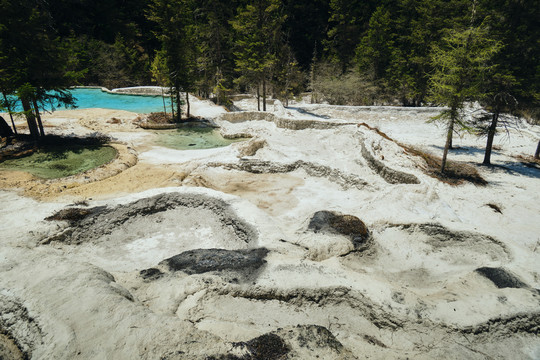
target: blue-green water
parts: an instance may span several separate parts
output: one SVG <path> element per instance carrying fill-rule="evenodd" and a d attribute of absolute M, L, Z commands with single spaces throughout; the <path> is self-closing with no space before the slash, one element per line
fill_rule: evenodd
<path fill-rule="evenodd" d="M 163 111 L 163 101 L 161 96 L 121 95 L 123 94 L 112 94 L 104 92 L 99 89 L 72 89 L 71 92 L 76 99 L 76 108 L 80 109 L 97 108 L 101 108 L 123 110 L 139 113 L 147 113 Z M 17 107 L 14 111 L 22 111 L 21 103 L 17 103 Z M 168 98 L 166 98 L 166 105 L 169 102 Z M 56 110 L 63 110 L 63 107 Z"/>

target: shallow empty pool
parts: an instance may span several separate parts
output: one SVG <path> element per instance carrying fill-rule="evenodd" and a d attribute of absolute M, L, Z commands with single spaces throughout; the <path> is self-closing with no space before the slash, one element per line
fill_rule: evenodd
<path fill-rule="evenodd" d="M 205 128 L 189 127 L 175 130 L 167 130 L 155 131 L 158 136 L 157 144 L 163 146 L 179 150 L 198 149 L 208 149 L 222 147 L 229 145 L 232 143 L 246 140 L 246 138 L 228 139 L 223 138 L 218 130 L 213 128 Z"/>
<path fill-rule="evenodd" d="M 90 147 L 73 147 L 69 148 L 61 147 L 48 147 L 32 154 L 21 158 L 6 160 L 0 164 L 0 169 L 23 171 L 28 172 L 38 177 L 45 179 L 54 179 L 74 175 L 100 166 L 109 162 L 115 158 L 117 154 L 116 150 L 109 146 L 94 146 Z"/>

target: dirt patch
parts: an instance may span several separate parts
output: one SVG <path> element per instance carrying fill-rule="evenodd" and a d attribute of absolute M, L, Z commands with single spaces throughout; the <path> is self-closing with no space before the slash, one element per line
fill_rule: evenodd
<path fill-rule="evenodd" d="M 198 249 L 185 252 L 165 260 L 161 263 L 167 265 L 171 271 L 182 271 L 190 275 L 204 273 L 214 271 L 222 271 L 227 270 L 247 272 L 254 272 L 266 263 L 264 259 L 268 252 L 266 248 L 259 248 L 257 249 L 231 250 L 215 249 Z"/>
<path fill-rule="evenodd" d="M 156 268 L 148 268 L 150 269 L 145 269 L 140 271 L 139 274 L 143 279 L 147 281 L 151 281 L 156 280 L 163 276 L 164 274 L 163 272 Z"/>
<path fill-rule="evenodd" d="M 430 237 L 429 244 L 435 247 L 442 247 L 451 246 L 456 244 L 469 242 L 472 241 L 478 243 L 489 243 L 498 245 L 504 248 L 506 247 L 499 241 L 489 236 L 471 232 L 463 231 L 457 231 L 451 230 L 439 224 L 433 223 L 426 223 L 423 224 L 392 225 L 398 227 L 399 227 L 408 231 L 411 233 L 418 231 L 422 232 Z"/>
<path fill-rule="evenodd" d="M 23 172 L 0 172 L 0 188 L 14 188 L 23 189 L 24 195 L 41 200 L 50 200 L 67 196 L 82 199 L 95 198 L 107 198 L 113 195 L 135 193 L 154 188 L 168 187 L 180 185 L 189 172 L 181 167 L 169 166 L 165 167 L 156 165 L 139 163 L 116 174 L 103 179 L 81 183 L 68 179 L 59 179 L 55 181 L 44 182 L 36 179 L 30 174 Z M 127 165 L 118 164 L 122 167 Z M 104 169 L 104 173 L 108 170 Z"/>
<path fill-rule="evenodd" d="M 249 341 L 243 344 L 249 352 L 248 356 L 243 358 L 250 359 L 255 359 L 274 360 L 285 359 L 289 349 L 284 342 L 278 335 L 269 333 L 271 334 L 265 334 Z"/>
<path fill-rule="evenodd" d="M 523 282 L 515 275 L 502 268 L 482 267 L 474 270 L 479 274 L 488 279 L 499 288 L 528 288 L 528 285 Z"/>
<path fill-rule="evenodd" d="M 352 353 L 342 345 L 328 329 L 322 326 L 316 325 L 299 325 L 295 326 L 291 326 L 271 332 L 245 342 L 238 342 L 232 343 L 234 353 L 241 353 L 244 355 L 237 355 L 232 353 L 218 357 L 211 357 L 207 359 L 222 360 L 274 360 L 297 359 L 312 359 L 316 358 L 327 359 L 355 359 Z"/>
<path fill-rule="evenodd" d="M 0 333 L 0 359 L 5 360 L 24 360 L 28 359 L 28 358 L 15 343 L 15 341 L 6 335 Z"/>
<path fill-rule="evenodd" d="M 271 214 L 280 214 L 295 207 L 299 201 L 292 193 L 294 189 L 303 185 L 305 181 L 298 177 L 287 174 L 257 174 L 234 171 L 225 171 L 218 169 L 207 168 L 192 173 L 186 179 L 183 184 L 189 186 L 205 187 L 244 198 L 255 204 L 255 205 Z"/>
<path fill-rule="evenodd" d="M 232 345 L 236 352 L 245 353 L 242 355 L 229 354 L 216 357 L 213 356 L 206 359 L 211 360 L 284 360 L 289 358 L 287 355 L 290 350 L 283 340 L 277 335 L 273 333 L 268 333 L 245 342 L 241 342 L 233 343 Z"/>

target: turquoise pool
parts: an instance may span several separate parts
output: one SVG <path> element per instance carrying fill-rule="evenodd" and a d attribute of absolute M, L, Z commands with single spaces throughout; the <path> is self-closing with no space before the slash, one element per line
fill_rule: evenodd
<path fill-rule="evenodd" d="M 147 113 L 163 111 L 163 101 L 161 96 L 150 96 L 130 95 L 112 94 L 104 92 L 99 89 L 77 89 L 70 90 L 76 99 L 76 106 L 78 109 L 99 108 L 122 110 L 130 111 L 138 113 Z M 18 103 L 16 111 L 21 111 L 22 109 L 20 103 Z M 166 97 L 166 104 L 170 107 L 168 99 Z M 56 110 L 61 110 L 65 108 L 59 108 Z"/>

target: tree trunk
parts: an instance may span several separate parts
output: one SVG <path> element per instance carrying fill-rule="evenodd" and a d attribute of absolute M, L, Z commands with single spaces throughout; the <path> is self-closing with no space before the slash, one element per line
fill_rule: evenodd
<path fill-rule="evenodd" d="M 171 113 L 173 121 L 175 120 L 174 102 L 174 94 L 171 87 L 170 89 L 169 87 L 169 96 L 171 104 Z"/>
<path fill-rule="evenodd" d="M 453 132 L 454 124 L 454 118 L 452 117 L 449 124 L 447 132 L 447 137 L 445 146 L 441 163 L 441 173 L 444 173 L 447 159 L 448 151 L 451 145 Z"/>
<path fill-rule="evenodd" d="M 189 94 L 186 90 L 186 97 L 187 113 L 187 117 L 189 120 L 190 114 L 190 105 L 189 98 Z"/>
<path fill-rule="evenodd" d="M 536 159 L 540 159 L 540 140 L 539 140 L 535 154 L 534 158 Z"/>
<path fill-rule="evenodd" d="M 258 111 L 260 111 L 260 84 L 257 84 L 257 99 Z"/>
<path fill-rule="evenodd" d="M 1 115 L 0 117 L 0 138 L 8 138 L 13 136 L 13 132 L 11 128 L 7 123 Z"/>
<path fill-rule="evenodd" d="M 35 117 L 31 107 L 30 102 L 29 100 L 25 98 L 21 98 L 21 102 L 24 110 L 27 121 L 28 127 L 30 131 L 31 136 L 36 140 L 38 140 L 39 136 L 39 132 Z"/>
<path fill-rule="evenodd" d="M 16 127 L 14 123 L 13 115 L 12 114 L 11 107 L 9 104 L 9 102 L 5 93 L 2 93 L 6 104 L 7 108 L 11 121 L 13 129 L 14 134 L 17 135 L 18 135 Z"/>
<path fill-rule="evenodd" d="M 181 103 L 180 92 L 178 87 L 175 87 L 176 101 L 177 101 L 176 105 L 176 109 L 177 113 L 176 114 L 178 122 L 182 121 L 181 120 Z"/>
<path fill-rule="evenodd" d="M 266 111 L 266 81 L 265 77 L 263 77 L 263 111 L 267 112 Z"/>
<path fill-rule="evenodd" d="M 36 116 L 39 128 L 40 134 L 43 138 L 45 135 L 44 130 L 40 114 L 38 105 L 36 100 L 34 97 L 33 102 L 34 112 Z"/>
<path fill-rule="evenodd" d="M 163 87 L 160 87 L 161 89 L 162 102 L 163 102 L 164 113 L 166 116 L 167 110 L 166 112 L 166 107 L 164 95 Z"/>
<path fill-rule="evenodd" d="M 492 118 L 492 122 L 488 131 L 486 148 L 483 163 L 485 165 L 491 165 L 490 160 L 492 149 L 493 142 L 496 131 L 497 124 L 499 115 L 499 111 L 495 109 L 495 111 Z"/>

